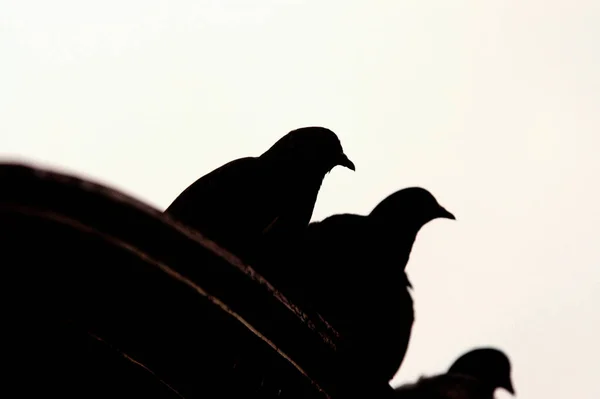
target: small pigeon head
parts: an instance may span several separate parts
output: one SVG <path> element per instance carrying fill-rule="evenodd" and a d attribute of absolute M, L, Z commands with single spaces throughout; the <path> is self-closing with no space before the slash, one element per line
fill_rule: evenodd
<path fill-rule="evenodd" d="M 515 390 L 512 383 L 510 361 L 504 352 L 493 348 L 478 348 L 464 354 L 455 361 L 448 371 L 448 373 L 453 373 L 465 375 L 473 377 L 486 384 L 492 393 L 497 388 L 503 388 L 513 395 L 515 395 Z"/>
<path fill-rule="evenodd" d="M 339 139 L 335 133 L 327 128 L 319 127 L 304 127 L 291 131 L 279 140 L 268 150 L 260 158 L 275 159 L 283 164 L 291 164 L 296 167 L 300 166 L 304 168 L 309 168 L 324 175 L 336 166 L 342 166 L 355 171 L 355 165 L 347 156 L 344 152 Z"/>
<path fill-rule="evenodd" d="M 439 218 L 443 218 L 455 220 L 455 216 L 440 205 L 432 194 L 426 189 L 419 187 L 408 187 L 400 190 L 388 196 L 375 207 L 371 212 L 369 217 L 383 224 L 409 226 L 416 230 L 413 232 L 416 234 L 420 228 L 430 221 Z"/>

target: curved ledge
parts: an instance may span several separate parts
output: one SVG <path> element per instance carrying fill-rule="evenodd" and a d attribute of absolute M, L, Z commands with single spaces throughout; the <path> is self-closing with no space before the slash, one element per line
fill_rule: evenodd
<path fill-rule="evenodd" d="M 9 295 L 28 310 L 15 312 L 13 324 L 46 329 L 50 325 L 59 325 L 64 329 L 64 320 L 70 320 L 72 329 L 107 344 L 145 376 L 135 379 L 138 386 L 150 380 L 157 381 L 171 396 L 191 398 L 200 396 L 227 397 L 254 392 L 261 397 L 340 397 L 345 367 L 336 361 L 336 332 L 321 320 L 311 318 L 250 267 L 199 233 L 176 222 L 152 207 L 107 187 L 78 178 L 20 164 L 0 164 L 0 238 L 6 245 L 4 277 L 10 282 Z M 12 337 L 27 345 L 33 341 L 24 328 Z M 32 345 L 31 356 L 54 345 Z M 72 365 L 68 373 L 80 372 Z M 53 357 L 62 354 L 54 348 Z"/>

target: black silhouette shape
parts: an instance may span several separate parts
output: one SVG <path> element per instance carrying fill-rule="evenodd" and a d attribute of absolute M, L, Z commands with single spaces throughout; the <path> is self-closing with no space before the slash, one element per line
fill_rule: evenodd
<path fill-rule="evenodd" d="M 251 264 L 257 261 L 260 253 L 266 253 L 271 248 L 292 242 L 302 233 L 310 221 L 319 190 L 325 176 L 333 167 L 340 165 L 355 171 L 355 166 L 344 153 L 337 135 L 330 130 L 322 127 L 306 127 L 289 132 L 259 157 L 248 157 L 234 160 L 216 169 L 199 179 L 184 190 L 165 211 L 174 218 L 197 230 Z"/>
<path fill-rule="evenodd" d="M 2 358 L 5 371 L 0 379 L 6 392 L 17 391 L 23 396 L 77 398 L 111 397 L 184 398 L 344 398 L 344 386 L 335 371 L 343 368 L 319 320 L 311 320 L 280 293 L 265 285 L 258 276 L 231 254 L 155 209 L 116 190 L 71 176 L 18 164 L 0 163 L 0 236 L 4 259 L 3 292 L 16 306 L 5 306 L 0 336 L 5 344 Z M 360 387 L 381 399 L 394 394 L 391 387 L 382 385 Z"/>
<path fill-rule="evenodd" d="M 446 373 L 430 377 L 423 377 L 413 384 L 402 385 L 394 389 L 400 399 L 493 399 L 495 390 L 502 387 L 515 396 L 515 392 L 512 381 L 510 361 L 505 353 L 495 348 L 478 348 L 464 354 L 456 360 Z"/>
<path fill-rule="evenodd" d="M 441 206 L 427 189 L 412 187 L 400 190 L 389 196 L 376 206 L 369 215 L 339 214 L 309 225 L 305 242 L 305 252 L 299 265 L 289 277 L 281 276 L 280 290 L 295 294 L 298 301 L 308 308 L 319 313 L 340 335 L 341 355 L 361 370 L 359 374 L 379 383 L 389 381 L 400 367 L 406 352 L 414 319 L 413 302 L 408 289 L 411 285 L 404 270 L 418 232 L 428 222 L 437 218 L 456 219 L 453 215 Z"/>

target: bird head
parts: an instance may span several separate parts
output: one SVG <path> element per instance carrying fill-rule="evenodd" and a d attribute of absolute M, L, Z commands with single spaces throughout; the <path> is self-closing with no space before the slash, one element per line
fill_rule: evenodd
<path fill-rule="evenodd" d="M 425 189 L 418 187 L 410 187 L 399 190 L 388 196 L 375 207 L 370 213 L 369 218 L 376 221 L 380 224 L 389 225 L 391 229 L 399 226 L 403 229 L 412 229 L 411 233 L 416 234 L 422 226 L 434 219 L 443 218 L 455 220 L 455 216 L 440 205 L 432 194 Z"/>
<path fill-rule="evenodd" d="M 506 354 L 499 350 L 492 348 L 478 348 L 464 354 L 455 361 L 448 371 L 448 373 L 452 373 L 466 375 L 475 378 L 488 386 L 492 392 L 497 388 L 503 388 L 513 395 L 515 395 L 515 390 L 512 383 L 510 362 Z"/>
<path fill-rule="evenodd" d="M 317 172 L 324 175 L 336 166 L 342 166 L 355 171 L 355 165 L 346 155 L 336 134 L 332 131 L 326 128 L 320 127 L 304 127 L 291 131 L 279 140 L 268 150 L 260 157 L 264 159 L 274 159 L 281 165 L 292 165 L 292 167 L 299 167 Z"/>

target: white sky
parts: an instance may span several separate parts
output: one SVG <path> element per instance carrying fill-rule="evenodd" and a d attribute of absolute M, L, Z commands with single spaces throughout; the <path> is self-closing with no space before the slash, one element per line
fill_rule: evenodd
<path fill-rule="evenodd" d="M 315 220 L 340 212 L 367 212 L 385 196 L 405 186 L 420 185 L 431 190 L 441 203 L 457 215 L 458 221 L 435 221 L 421 231 L 407 270 L 415 287 L 416 321 L 408 355 L 396 381 L 407 381 L 443 370 L 460 354 L 477 345 L 495 345 L 511 356 L 516 389 L 520 398 L 599 398 L 600 343 L 600 245 L 599 134 L 600 124 L 600 1 L 504 0 L 327 1 L 323 0 L 104 1 L 100 2 L 1 0 L 0 9 L 0 157 L 30 161 L 83 175 L 124 191 L 163 210 L 192 181 L 225 162 L 245 155 L 258 155 L 289 130 L 306 125 L 323 125 L 336 131 L 357 169 L 355 173 L 337 167 L 325 180 L 315 211 Z"/>

